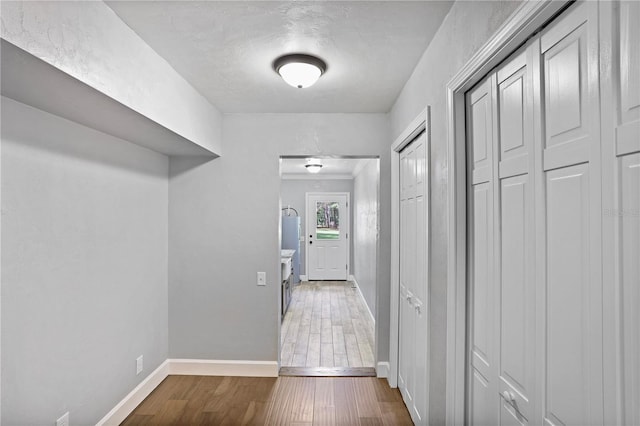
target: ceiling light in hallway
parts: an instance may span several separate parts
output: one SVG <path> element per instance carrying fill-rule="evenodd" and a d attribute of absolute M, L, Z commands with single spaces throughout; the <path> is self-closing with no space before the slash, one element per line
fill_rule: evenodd
<path fill-rule="evenodd" d="M 278 57 L 273 64 L 274 69 L 283 79 L 288 84 L 297 88 L 306 88 L 312 86 L 326 70 L 327 66 L 323 60 L 317 57 L 305 54 L 291 54 Z"/>
<path fill-rule="evenodd" d="M 305 166 L 307 170 L 311 173 L 319 173 L 321 169 L 323 166 L 321 161 L 322 160 L 318 159 L 311 158 L 307 160 L 307 164 Z"/>

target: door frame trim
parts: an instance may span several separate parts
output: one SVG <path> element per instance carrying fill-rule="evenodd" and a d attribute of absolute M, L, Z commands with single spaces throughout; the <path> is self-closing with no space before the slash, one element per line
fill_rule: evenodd
<path fill-rule="evenodd" d="M 466 229 L 467 222 L 466 197 L 466 145 L 465 122 L 465 93 L 483 78 L 492 69 L 504 60 L 537 31 L 572 2 L 566 0 L 558 1 L 547 0 L 538 2 L 525 2 L 519 6 L 498 30 L 471 58 L 447 84 L 447 105 L 448 183 L 447 218 L 448 222 L 447 267 L 447 312 L 446 385 L 446 424 L 461 425 L 465 422 L 466 366 L 467 303 L 466 299 L 467 279 L 467 252 Z"/>
<path fill-rule="evenodd" d="M 351 243 L 354 235 L 348 236 L 351 232 L 351 196 L 350 192 L 305 192 L 305 231 L 308 231 L 306 222 L 309 218 L 306 211 L 307 210 L 310 196 L 331 196 L 333 195 L 346 196 L 347 222 L 346 230 L 347 236 L 346 240 L 347 245 L 346 256 L 346 280 L 349 279 L 351 264 Z M 305 267 L 306 275 L 310 280 L 309 259 L 309 252 L 305 247 Z M 308 241 L 305 234 L 305 243 Z"/>
<path fill-rule="evenodd" d="M 421 133 L 426 130 L 429 122 L 430 107 L 428 105 L 406 128 L 396 139 L 391 146 L 391 261 L 390 270 L 391 274 L 390 303 L 390 334 L 389 371 L 387 377 L 390 387 L 394 388 L 398 386 L 399 327 L 399 307 L 400 247 L 399 197 L 400 173 L 399 167 L 400 163 L 400 152 Z M 426 188 L 428 194 L 431 188 Z M 426 170 L 431 170 L 429 165 Z"/>

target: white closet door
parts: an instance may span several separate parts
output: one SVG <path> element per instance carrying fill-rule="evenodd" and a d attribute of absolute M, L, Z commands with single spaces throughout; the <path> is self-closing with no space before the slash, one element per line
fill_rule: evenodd
<path fill-rule="evenodd" d="M 470 424 L 534 425 L 640 425 L 640 24 L 640 1 L 595 2 L 574 2 L 568 9 L 467 94 L 467 136 L 469 181 L 468 316 L 468 420 Z"/>
<path fill-rule="evenodd" d="M 471 200 L 472 266 L 469 292 L 471 316 L 470 349 L 470 392 L 469 423 L 480 425 L 526 423 L 532 416 L 535 391 L 535 353 L 534 210 L 533 170 L 534 166 L 533 141 L 534 134 L 532 64 L 536 62 L 540 50 L 533 44 L 514 55 L 484 82 L 467 95 L 469 146 L 473 148 L 470 160 L 472 165 Z"/>
<path fill-rule="evenodd" d="M 632 425 L 640 425 L 640 299 L 640 85 L 640 3 L 635 0 L 603 4 L 604 16 L 611 16 L 601 24 L 606 33 L 603 43 L 611 46 L 612 55 L 611 80 L 606 80 L 607 74 L 602 75 L 603 98 L 609 103 L 603 106 L 603 129 L 605 149 L 605 182 L 612 187 L 612 191 L 604 190 L 604 208 L 605 266 L 604 283 L 605 301 L 609 314 L 605 323 L 607 327 L 605 384 L 608 400 L 608 412 L 605 422 Z M 611 33 L 611 39 L 606 38 Z"/>
<path fill-rule="evenodd" d="M 640 3 L 631 1 L 621 3 L 620 12 L 619 64 L 620 80 L 620 102 L 617 106 L 620 120 L 616 129 L 616 153 L 619 164 L 619 186 L 617 191 L 619 195 L 620 240 L 620 267 L 619 276 L 621 280 L 621 323 L 623 347 L 622 358 L 622 420 L 625 425 L 640 425 L 640 355 L 640 121 Z"/>
<path fill-rule="evenodd" d="M 640 2 L 622 2 L 620 9 L 619 67 L 620 77 L 620 102 L 617 106 L 620 120 L 616 130 L 616 154 L 618 158 L 620 172 L 618 189 L 620 218 L 620 251 L 621 303 L 622 307 L 621 323 L 623 347 L 622 358 L 622 403 L 623 409 L 622 416 L 624 425 L 640 425 L 640 348 L 640 194 L 640 10 Z"/>
<path fill-rule="evenodd" d="M 427 203 L 428 197 L 427 140 L 426 133 L 422 133 L 401 152 L 400 157 L 400 282 L 400 326 L 399 335 L 400 345 L 398 383 L 401 393 L 414 422 L 418 424 L 425 424 L 428 420 L 428 305 L 427 301 L 428 293 L 428 207 Z"/>
<path fill-rule="evenodd" d="M 400 293 L 399 308 L 400 316 L 399 333 L 400 345 L 398 386 L 409 410 L 413 405 L 414 353 L 414 346 L 415 324 L 413 310 L 413 296 L 415 284 L 415 229 L 416 225 L 415 202 L 415 150 L 411 144 L 400 153 L 400 183 L 401 187 L 400 194 L 400 214 L 401 218 L 400 229 Z"/>
<path fill-rule="evenodd" d="M 494 179 L 493 142 L 494 136 L 493 99 L 495 75 L 493 75 L 467 94 L 467 113 L 468 145 L 470 153 L 471 178 L 469 226 L 472 244 L 470 256 L 469 311 L 470 319 L 469 342 L 470 375 L 469 380 L 469 402 L 468 422 L 472 425 L 498 425 L 497 410 L 498 402 L 496 336 L 496 289 L 494 275 Z"/>
<path fill-rule="evenodd" d="M 498 127 L 496 145 L 498 168 L 498 179 L 496 215 L 496 281 L 499 285 L 497 302 L 499 306 L 500 320 L 498 325 L 499 369 L 498 391 L 502 397 L 500 416 L 500 424 L 511 424 L 515 421 L 523 424 L 532 419 L 535 390 L 535 320 L 534 203 L 533 179 L 534 161 L 533 148 L 534 142 L 533 89 L 532 64 L 537 63 L 540 48 L 534 43 L 518 53 L 497 71 L 497 101 L 495 105 Z"/>
<path fill-rule="evenodd" d="M 544 295 L 544 306 L 539 323 L 543 331 L 543 360 L 542 411 L 544 425 L 603 425 L 602 358 L 602 320 L 601 193 L 598 73 L 597 4 L 587 2 L 578 4 L 551 24 L 541 35 L 543 106 L 543 128 L 542 155 L 543 185 L 539 186 L 537 202 L 543 215 L 545 226 L 540 243 L 541 257 L 537 269 L 545 272 L 538 284 Z"/>
<path fill-rule="evenodd" d="M 620 201 L 621 223 L 620 259 L 621 295 L 621 325 L 623 346 L 622 357 L 622 423 L 626 425 L 640 425 L 640 354 L 640 222 L 640 153 L 622 156 L 620 160 Z M 640 141 L 640 132 L 637 137 Z"/>
<path fill-rule="evenodd" d="M 414 403 L 412 417 L 415 424 L 427 424 L 428 420 L 428 341 L 429 337 L 428 326 L 428 202 L 428 187 L 427 138 L 425 132 L 415 142 L 415 211 L 416 217 L 415 240 L 415 272 L 416 276 L 413 302 L 415 329 L 414 373 L 415 377 L 414 388 Z"/>

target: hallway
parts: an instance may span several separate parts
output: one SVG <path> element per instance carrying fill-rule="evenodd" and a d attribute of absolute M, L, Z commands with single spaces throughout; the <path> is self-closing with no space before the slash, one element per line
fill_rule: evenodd
<path fill-rule="evenodd" d="M 314 282 L 304 282 L 294 288 L 291 304 L 282 324 L 281 335 L 281 367 L 306 367 L 311 368 L 328 367 L 376 367 L 373 353 L 374 343 L 374 323 L 362 298 L 350 281 L 319 281 Z"/>
<path fill-rule="evenodd" d="M 0 425 L 121 425 L 139 405 L 136 422 L 175 424 L 296 424 L 403 424 L 393 416 L 408 414 L 415 425 L 640 425 L 640 89 L 640 0 L 246 1 L 50 1 L 0 0 L 0 350 Z"/>

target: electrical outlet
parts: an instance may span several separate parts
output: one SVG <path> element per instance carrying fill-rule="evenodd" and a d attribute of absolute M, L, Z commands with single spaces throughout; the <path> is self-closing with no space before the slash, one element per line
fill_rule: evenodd
<path fill-rule="evenodd" d="M 66 412 L 65 414 L 58 419 L 56 421 L 56 426 L 69 426 L 69 412 Z"/>
<path fill-rule="evenodd" d="M 265 286 L 266 284 L 266 272 L 257 272 L 257 285 L 260 286 Z"/>
<path fill-rule="evenodd" d="M 136 360 L 136 375 L 140 374 L 143 370 L 143 357 L 141 354 Z"/>

